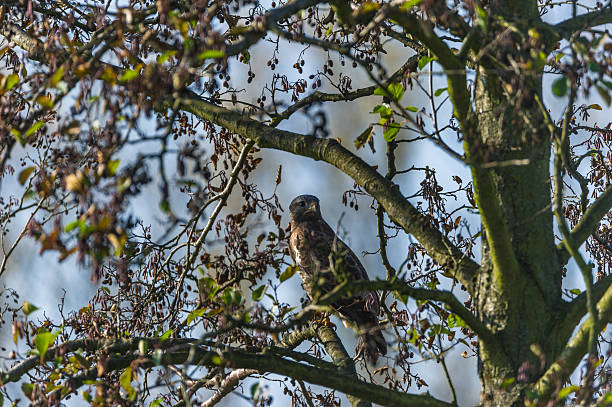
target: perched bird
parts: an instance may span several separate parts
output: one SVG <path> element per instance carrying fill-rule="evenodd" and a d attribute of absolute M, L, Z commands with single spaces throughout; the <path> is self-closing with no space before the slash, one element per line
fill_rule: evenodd
<path fill-rule="evenodd" d="M 339 279 L 358 280 L 369 280 L 367 273 L 358 258 L 346 244 L 338 238 L 332 229 L 321 216 L 318 197 L 310 195 L 300 195 L 290 203 L 290 237 L 289 246 L 292 259 L 299 266 L 298 271 L 301 277 L 303 285 L 311 301 L 332 290 L 339 284 Z M 368 291 L 357 294 L 353 297 L 341 299 L 331 305 L 340 315 L 345 326 L 352 326 L 361 336 L 355 352 L 359 355 L 364 354 L 372 363 L 376 363 L 379 354 L 386 355 L 387 347 L 378 322 L 379 298 L 375 292 Z"/>

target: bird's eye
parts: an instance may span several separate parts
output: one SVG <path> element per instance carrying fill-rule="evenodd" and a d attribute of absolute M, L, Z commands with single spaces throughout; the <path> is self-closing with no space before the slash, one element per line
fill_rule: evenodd
<path fill-rule="evenodd" d="M 299 206 L 303 207 L 305 206 L 305 202 L 303 201 L 299 201 L 298 204 Z"/>

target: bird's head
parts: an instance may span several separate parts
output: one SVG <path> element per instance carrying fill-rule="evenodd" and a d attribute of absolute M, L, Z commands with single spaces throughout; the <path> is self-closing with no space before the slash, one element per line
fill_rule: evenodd
<path fill-rule="evenodd" d="M 294 199 L 291 203 L 289 208 L 291 220 L 295 222 L 298 222 L 310 220 L 315 220 L 321 218 L 321 215 L 319 203 L 319 199 L 312 195 L 300 195 Z"/>

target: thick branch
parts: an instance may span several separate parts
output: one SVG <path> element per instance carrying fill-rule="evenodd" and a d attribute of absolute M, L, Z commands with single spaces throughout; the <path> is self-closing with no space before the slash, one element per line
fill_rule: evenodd
<path fill-rule="evenodd" d="M 569 39 L 573 33 L 582 30 L 605 24 L 612 23 L 612 9 L 608 6 L 607 8 L 579 15 L 574 18 L 570 18 L 555 25 L 552 27 L 564 38 Z"/>
<path fill-rule="evenodd" d="M 539 380 L 534 387 L 540 398 L 548 398 L 558 386 L 564 384 L 588 351 L 590 335 L 593 328 L 598 335 L 606 325 L 612 321 L 612 285 L 610 285 L 605 292 L 597 304 L 597 314 L 598 312 L 597 324 L 593 326 L 594 319 L 590 317 L 581 325 L 575 335 L 561 353 L 559 357 Z"/>
<path fill-rule="evenodd" d="M 588 313 L 586 296 L 586 292 L 583 292 L 572 301 L 565 304 L 564 313 L 565 317 L 559 325 L 557 337 L 559 343 L 563 344 L 567 342 L 575 328 L 586 314 Z M 603 278 L 593 285 L 592 292 L 593 299 L 595 302 L 599 302 L 608 289 L 612 286 L 612 275 L 608 275 Z"/>
<path fill-rule="evenodd" d="M 355 368 L 354 362 L 346 350 L 337 334 L 331 327 L 313 322 L 311 324 L 315 330 L 318 337 L 321 341 L 325 348 L 327 353 L 333 360 L 335 365 L 339 367 L 343 374 L 356 379 L 358 378 Z M 348 396 L 349 401 L 353 407 L 371 407 L 371 403 L 363 401 L 355 396 L 349 395 Z"/>
<path fill-rule="evenodd" d="M 448 87 L 448 92 L 454 108 L 454 113 L 458 120 L 463 133 L 466 156 L 471 167 L 473 177 L 474 193 L 488 241 L 498 287 L 505 292 L 515 288 L 514 281 L 518 280 L 519 269 L 512 245 L 503 212 L 497 198 L 498 195 L 489 170 L 483 168 L 479 165 L 478 134 L 470 93 L 467 89 L 467 82 L 465 65 L 435 33 L 432 26 L 424 21 L 417 19 L 414 15 L 402 12 L 396 12 L 391 15 L 401 25 L 420 40 L 438 57 L 438 61 L 447 75 Z"/>
<path fill-rule="evenodd" d="M 448 269 L 454 270 L 458 279 L 471 291 L 473 284 L 472 280 L 479 266 L 472 260 L 468 258 L 439 231 L 432 224 L 429 219 L 422 215 L 401 193 L 398 186 L 387 179 L 357 156 L 353 154 L 333 139 L 320 139 L 274 128 L 251 119 L 240 113 L 206 102 L 193 93 L 181 100 L 182 108 L 203 119 L 208 120 L 233 132 L 255 141 L 259 147 L 281 150 L 327 162 L 345 173 L 361 186 L 373 197 L 382 204 L 391 219 L 398 224 L 407 232 L 415 236 L 435 261 Z"/>
<path fill-rule="evenodd" d="M 215 356 L 220 356 L 222 365 L 237 369 L 251 369 L 255 371 L 274 373 L 282 375 L 340 391 L 358 398 L 376 403 L 380 405 L 414 407 L 418 406 L 429 407 L 443 407 L 452 405 L 426 395 L 406 394 L 347 376 L 337 369 L 312 366 L 288 360 L 271 352 L 253 353 L 225 347 L 223 351 L 210 351 L 194 346 L 198 341 L 194 339 L 169 339 L 161 342 L 158 338 L 133 338 L 129 340 L 108 341 L 104 340 L 84 340 L 68 342 L 47 351 L 46 358 L 50 358 L 59 349 L 74 351 L 81 348 L 91 351 L 102 350 L 112 355 L 112 363 L 107 363 L 105 372 L 122 369 L 129 365 L 139 355 L 131 353 L 137 349 L 141 339 L 167 348 L 160 361 L 161 365 L 189 364 L 216 367 Z M 9 371 L 0 375 L 3 384 L 13 381 L 18 381 L 21 376 L 38 365 L 40 358 L 36 356 L 28 359 Z M 155 366 L 153 360 L 146 360 L 140 365 L 145 368 Z M 89 370 L 83 377 L 96 377 L 96 367 Z"/>
<path fill-rule="evenodd" d="M 452 406 L 451 404 L 438 400 L 426 394 L 418 395 L 403 393 L 370 383 L 364 382 L 344 375 L 335 370 L 315 368 L 299 363 L 290 361 L 274 355 L 250 354 L 234 350 L 223 352 L 222 359 L 234 367 L 258 369 L 262 371 L 278 374 L 303 380 L 310 383 L 338 390 L 346 394 L 384 406 L 411 407 L 433 407 Z"/>
<path fill-rule="evenodd" d="M 571 232 L 570 236 L 578 247 L 582 245 L 592 233 L 596 231 L 602 218 L 608 213 L 612 207 L 612 185 L 609 185 L 606 189 L 585 212 L 581 219 Z M 569 253 L 565 247 L 564 242 L 560 242 L 557 247 L 557 251 L 560 263 L 562 265 L 566 264 L 570 257 Z"/>
<path fill-rule="evenodd" d="M 397 280 L 395 281 L 353 281 L 342 284 L 338 286 L 319 300 L 320 305 L 330 304 L 343 297 L 350 296 L 365 291 L 373 291 L 384 290 L 395 291 L 400 294 L 409 296 L 417 300 L 423 300 L 438 301 L 447 305 L 448 309 L 460 317 L 484 342 L 500 349 L 498 342 L 493 333 L 456 298 L 450 291 L 442 290 L 434 290 L 409 286 L 405 281 Z"/>

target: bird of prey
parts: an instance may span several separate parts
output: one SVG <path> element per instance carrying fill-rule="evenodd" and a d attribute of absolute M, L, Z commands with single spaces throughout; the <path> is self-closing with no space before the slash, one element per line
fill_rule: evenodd
<path fill-rule="evenodd" d="M 366 270 L 351 249 L 337 237 L 333 230 L 322 217 L 318 198 L 311 195 L 300 195 L 290 203 L 290 237 L 289 246 L 292 259 L 299 266 L 298 271 L 301 277 L 303 285 L 311 301 L 332 290 L 339 284 L 339 279 L 358 280 L 369 280 Z M 364 354 L 372 363 L 376 363 L 379 354 L 386 354 L 387 346 L 378 322 L 379 298 L 375 292 L 368 291 L 357 294 L 353 297 L 341 299 L 331 305 L 340 315 L 345 326 L 352 326 L 361 336 L 355 352 L 359 355 Z"/>

